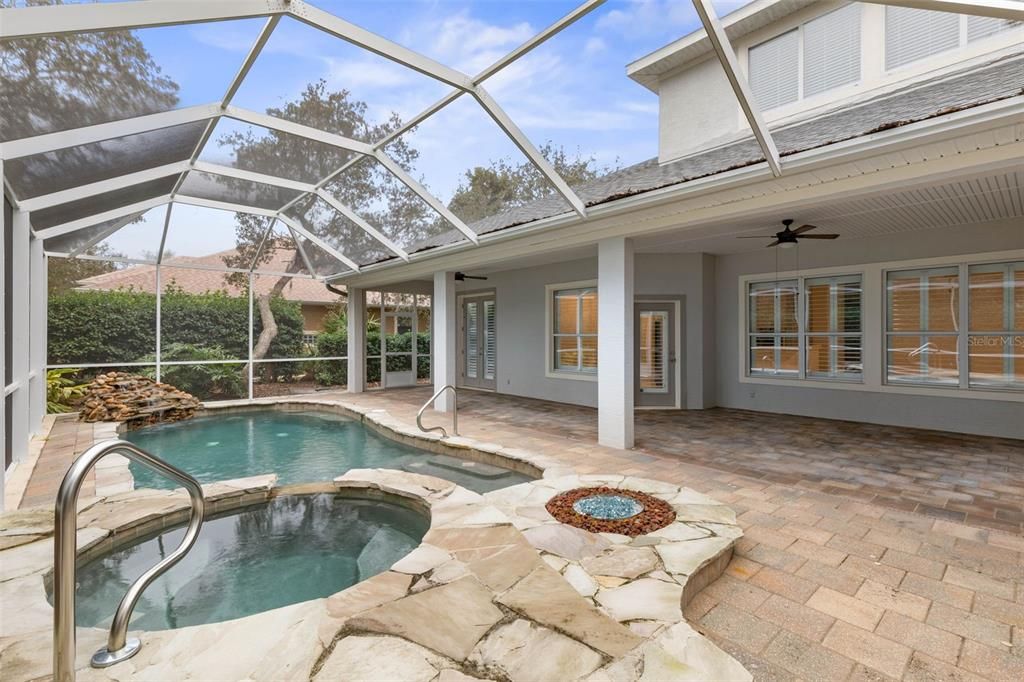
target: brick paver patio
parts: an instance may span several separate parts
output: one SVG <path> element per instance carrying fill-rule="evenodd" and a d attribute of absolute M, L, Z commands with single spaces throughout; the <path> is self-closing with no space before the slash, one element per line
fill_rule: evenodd
<path fill-rule="evenodd" d="M 694 598 L 686 611 L 687 619 L 742 662 L 760 680 L 1024 680 L 1024 536 L 1020 532 L 1021 501 L 1024 497 L 1024 445 L 1018 442 L 794 417 L 783 429 L 775 416 L 725 410 L 675 413 L 641 413 L 638 417 L 638 451 L 619 451 L 595 445 L 596 413 L 584 408 L 463 391 L 459 430 L 472 438 L 543 451 L 566 462 L 582 473 L 620 473 L 667 480 L 711 495 L 735 508 L 745 532 L 726 574 Z M 355 395 L 333 393 L 330 397 L 386 410 L 411 424 L 428 388 Z M 49 459 L 49 443 L 40 458 L 40 466 Z"/>

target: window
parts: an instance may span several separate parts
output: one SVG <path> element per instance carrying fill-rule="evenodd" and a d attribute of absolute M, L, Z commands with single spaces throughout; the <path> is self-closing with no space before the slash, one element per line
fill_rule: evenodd
<path fill-rule="evenodd" d="M 858 378 L 862 375 L 861 280 L 860 276 L 813 278 L 805 280 L 805 371 L 807 376 L 830 378 Z"/>
<path fill-rule="evenodd" d="M 556 373 L 596 375 L 598 354 L 598 329 L 597 286 L 583 286 L 574 288 L 558 289 L 549 288 L 550 293 L 552 342 L 551 368 Z"/>
<path fill-rule="evenodd" d="M 754 97 L 761 108 L 766 110 L 797 101 L 799 97 L 799 35 L 797 30 L 793 30 L 750 48 L 748 54 L 749 80 Z"/>
<path fill-rule="evenodd" d="M 969 385 L 973 387 L 1024 388 L 1024 261 L 1019 262 L 970 266 L 968 271 L 969 333 L 967 337 Z"/>
<path fill-rule="evenodd" d="M 751 376 L 778 376 L 841 379 L 859 379 L 862 373 L 861 280 L 860 275 L 851 275 L 750 283 L 748 289 L 748 369 Z M 802 288 L 805 296 L 798 295 Z"/>
<path fill-rule="evenodd" d="M 959 320 L 959 270 L 955 267 L 887 272 L 887 379 L 890 383 L 959 384 L 958 338 Z"/>
<path fill-rule="evenodd" d="M 798 375 L 799 368 L 798 280 L 755 283 L 750 284 L 748 294 L 749 336 L 748 340 L 750 373 L 760 375 Z"/>
<path fill-rule="evenodd" d="M 805 23 L 804 28 L 804 50 L 803 97 L 809 97 L 828 90 L 860 80 L 860 29 L 861 7 L 856 4 L 851 4 Z"/>
<path fill-rule="evenodd" d="M 886 69 L 891 70 L 930 56 L 961 46 L 966 42 L 982 39 L 1008 29 L 1020 23 L 1007 20 L 893 6 L 887 6 L 885 35 Z"/>
<path fill-rule="evenodd" d="M 818 17 L 795 29 L 752 47 L 748 50 L 748 66 L 750 85 L 757 103 L 764 109 L 771 109 L 860 80 L 860 26 L 861 8 L 859 4 L 851 4 Z"/>

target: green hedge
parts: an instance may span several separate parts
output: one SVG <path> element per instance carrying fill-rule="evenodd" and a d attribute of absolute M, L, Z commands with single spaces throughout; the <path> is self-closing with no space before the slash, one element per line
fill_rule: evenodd
<path fill-rule="evenodd" d="M 325 357 L 347 356 L 347 331 L 341 331 L 321 333 L 317 338 L 317 355 Z M 315 370 L 317 382 L 326 385 L 347 384 L 347 367 L 345 363 L 322 361 Z M 416 335 L 417 343 L 417 378 L 430 378 L 430 333 L 420 333 Z M 412 349 L 412 333 L 388 335 L 386 341 L 388 351 L 396 353 L 409 353 Z M 380 355 L 380 331 L 369 331 L 366 335 L 366 356 Z M 376 383 L 381 380 L 380 361 L 371 358 L 367 360 L 366 371 L 366 383 Z M 406 357 L 388 357 L 388 371 L 402 371 L 408 369 Z"/>
<path fill-rule="evenodd" d="M 68 291 L 48 297 L 48 355 L 50 364 L 86 364 L 136 361 L 155 352 L 156 295 L 130 291 Z M 174 343 L 220 349 L 228 357 L 243 359 L 248 357 L 248 297 L 233 297 L 221 292 L 196 295 L 170 291 L 163 296 L 161 316 L 164 347 Z M 302 338 L 303 320 L 299 303 L 276 298 L 270 304 L 280 331 L 271 345 L 270 357 L 302 356 L 303 352 Z M 258 313 L 254 317 L 254 339 L 261 332 L 262 325 Z"/>

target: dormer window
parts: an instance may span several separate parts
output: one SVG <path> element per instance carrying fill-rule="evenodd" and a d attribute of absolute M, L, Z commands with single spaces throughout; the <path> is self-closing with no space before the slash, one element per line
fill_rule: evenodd
<path fill-rule="evenodd" d="M 979 40 L 1011 28 L 1020 23 L 1007 20 L 893 6 L 886 6 L 885 65 L 887 70 L 892 70 L 917 61 L 961 46 L 968 42 Z"/>
<path fill-rule="evenodd" d="M 860 27 L 861 7 L 856 4 L 851 4 L 816 18 L 796 28 L 750 48 L 748 52 L 748 68 L 750 84 L 756 100 L 763 110 L 768 110 L 828 91 L 828 90 L 860 81 Z"/>

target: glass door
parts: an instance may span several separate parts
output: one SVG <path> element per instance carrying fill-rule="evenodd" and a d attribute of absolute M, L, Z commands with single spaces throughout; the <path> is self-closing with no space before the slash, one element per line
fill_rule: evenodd
<path fill-rule="evenodd" d="M 636 370 L 636 389 L 635 404 L 639 407 L 676 407 L 676 366 L 674 328 L 675 307 L 673 303 L 637 303 L 636 343 L 637 347 Z"/>
<path fill-rule="evenodd" d="M 459 344 L 460 366 L 460 385 L 470 387 L 494 390 L 496 386 L 496 302 L 493 294 L 479 296 L 463 297 L 461 306 Z"/>

